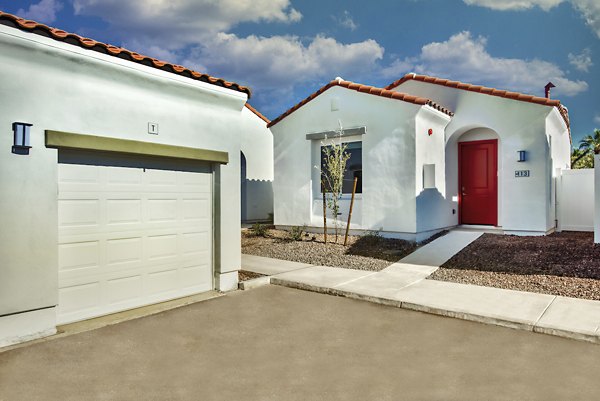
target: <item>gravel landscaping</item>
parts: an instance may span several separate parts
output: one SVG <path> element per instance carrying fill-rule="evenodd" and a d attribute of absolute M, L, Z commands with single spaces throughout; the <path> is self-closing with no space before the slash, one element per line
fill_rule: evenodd
<path fill-rule="evenodd" d="M 265 275 L 258 273 L 243 270 L 239 270 L 241 271 L 238 271 L 238 277 L 240 282 L 242 281 L 246 281 L 257 278 L 265 276 Z"/>
<path fill-rule="evenodd" d="M 335 235 L 328 235 L 328 244 L 324 244 L 323 234 L 304 234 L 301 241 L 292 240 L 288 231 L 271 229 L 264 237 L 254 235 L 250 230 L 242 230 L 242 253 L 317 265 L 375 271 L 379 271 L 385 268 L 414 251 L 418 247 L 413 243 L 401 240 L 384 238 L 374 235 L 349 237 L 348 246 L 343 246 L 343 235 L 339 237 L 337 244 L 331 242 Z"/>
<path fill-rule="evenodd" d="M 543 237 L 527 237 L 485 234 L 452 258 L 433 274 L 430 279 L 557 295 L 595 300 L 600 300 L 600 246 L 593 244 L 593 233 L 577 232 L 562 232 Z"/>

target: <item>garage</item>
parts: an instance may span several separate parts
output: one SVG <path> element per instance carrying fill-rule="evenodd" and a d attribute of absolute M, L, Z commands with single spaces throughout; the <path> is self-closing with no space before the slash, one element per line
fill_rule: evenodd
<path fill-rule="evenodd" d="M 212 175 L 209 163 L 113 153 L 66 150 L 59 150 L 58 171 L 58 244 L 59 283 L 57 323 L 62 324 L 207 291 L 213 289 L 212 236 Z"/>
<path fill-rule="evenodd" d="M 11 101 L 0 107 L 0 124 L 4 129 L 0 144 L 4 150 L 0 162 L 2 228 L 0 238 L 0 347 L 56 334 L 58 326 L 214 290 L 225 292 L 237 289 L 240 264 L 240 159 L 242 132 L 256 132 L 269 137 L 266 123 L 245 106 L 251 94 L 250 88 L 197 71 L 0 12 L 0 74 L 3 93 L 11 93 Z"/>

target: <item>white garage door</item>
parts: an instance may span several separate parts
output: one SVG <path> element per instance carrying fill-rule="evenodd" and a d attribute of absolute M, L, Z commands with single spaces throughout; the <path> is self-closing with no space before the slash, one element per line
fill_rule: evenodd
<path fill-rule="evenodd" d="M 138 167 L 149 163 L 128 160 L 125 167 L 106 165 L 59 164 L 58 202 L 59 230 L 59 286 L 58 323 L 66 323 L 206 291 L 213 289 L 212 250 L 211 174 L 208 167 L 191 171 L 177 171 L 163 166 L 159 169 Z M 124 163 L 112 163 L 120 166 Z"/>

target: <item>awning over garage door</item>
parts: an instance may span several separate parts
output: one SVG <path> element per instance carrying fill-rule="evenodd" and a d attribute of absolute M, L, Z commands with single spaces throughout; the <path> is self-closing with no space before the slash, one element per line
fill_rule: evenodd
<path fill-rule="evenodd" d="M 150 156 L 165 157 L 190 160 L 195 160 L 225 164 L 228 164 L 228 153 L 220 151 L 161 144 L 155 143 L 89 135 L 70 133 L 58 131 L 46 130 L 46 147 L 53 148 L 102 151 L 123 153 L 128 154 Z"/>

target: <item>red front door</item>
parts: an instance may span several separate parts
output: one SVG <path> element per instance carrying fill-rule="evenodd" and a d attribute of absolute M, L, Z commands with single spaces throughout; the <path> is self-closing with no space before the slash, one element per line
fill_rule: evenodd
<path fill-rule="evenodd" d="M 482 140 L 476 141 L 459 143 L 459 211 L 460 224 L 487 225 L 497 225 L 497 140 Z"/>

